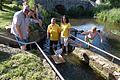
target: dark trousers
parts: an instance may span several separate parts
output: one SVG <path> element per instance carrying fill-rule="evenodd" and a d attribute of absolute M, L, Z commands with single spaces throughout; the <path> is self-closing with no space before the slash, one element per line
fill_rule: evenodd
<path fill-rule="evenodd" d="M 57 47 L 58 41 L 54 41 L 50 40 L 50 50 L 51 54 L 55 55 L 54 54 L 53 49 L 56 50 L 57 50 Z"/>

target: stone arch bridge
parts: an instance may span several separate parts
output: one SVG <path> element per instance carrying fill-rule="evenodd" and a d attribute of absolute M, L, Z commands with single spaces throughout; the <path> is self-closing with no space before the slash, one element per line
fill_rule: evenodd
<path fill-rule="evenodd" d="M 78 7 L 78 6 L 83 8 L 85 10 L 91 9 L 93 6 L 89 0 L 35 0 L 37 4 L 38 3 L 42 5 L 43 5 L 43 8 L 44 6 L 47 10 L 51 11 L 49 10 L 53 10 L 57 8 L 65 8 L 63 9 L 68 10 L 72 7 Z"/>

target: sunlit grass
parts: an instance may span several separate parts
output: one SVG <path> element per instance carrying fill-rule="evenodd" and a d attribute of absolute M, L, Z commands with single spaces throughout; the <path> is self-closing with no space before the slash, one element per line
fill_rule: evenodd
<path fill-rule="evenodd" d="M 5 26 L 7 26 L 11 24 L 13 13 L 9 12 L 2 12 L 4 11 L 0 12 L 0 28 L 5 28 Z"/>
<path fill-rule="evenodd" d="M 15 11 L 14 8 L 15 4 L 8 4 L 10 5 L 6 4 L 5 4 L 3 8 L 3 11 L 0 11 L 0 29 L 4 29 L 6 25 L 7 26 L 10 25 L 12 21 L 12 17 L 13 17 Z"/>

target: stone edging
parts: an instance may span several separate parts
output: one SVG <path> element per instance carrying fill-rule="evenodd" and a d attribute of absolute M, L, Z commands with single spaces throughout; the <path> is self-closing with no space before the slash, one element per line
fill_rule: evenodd
<path fill-rule="evenodd" d="M 96 53 L 93 52 L 82 48 L 75 48 L 75 51 L 74 49 L 73 54 L 77 55 L 80 59 L 86 61 L 84 62 L 89 62 L 89 65 L 95 70 L 103 76 L 104 76 L 105 79 L 110 80 L 120 80 L 120 66 L 114 63 L 113 63 L 105 58 Z M 84 53 L 88 58 L 88 60 L 86 57 L 85 59 Z"/>

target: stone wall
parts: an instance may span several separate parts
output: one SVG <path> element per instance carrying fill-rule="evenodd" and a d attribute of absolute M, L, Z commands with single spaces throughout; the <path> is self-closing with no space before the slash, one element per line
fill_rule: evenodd
<path fill-rule="evenodd" d="M 56 7 L 55 6 L 59 5 L 63 5 L 65 8 L 67 10 L 74 6 L 81 6 L 85 9 L 90 9 L 92 6 L 90 2 L 86 0 L 87 1 L 83 0 L 38 0 L 40 1 L 36 1 L 38 2 L 42 5 L 48 10 L 52 10 Z"/>
<path fill-rule="evenodd" d="M 87 63 L 89 63 L 90 66 L 99 73 L 103 76 L 108 80 L 120 80 L 120 66 L 114 63 L 113 63 L 107 59 L 101 56 L 100 55 L 85 49 L 81 48 L 75 48 L 75 51 L 74 49 L 73 54 L 77 55 L 78 57 L 79 55 L 79 58 Z"/>

